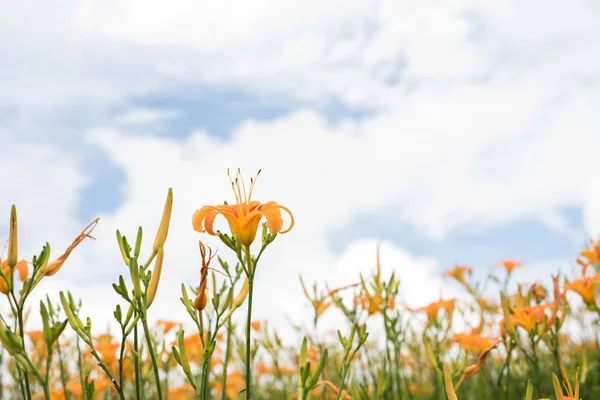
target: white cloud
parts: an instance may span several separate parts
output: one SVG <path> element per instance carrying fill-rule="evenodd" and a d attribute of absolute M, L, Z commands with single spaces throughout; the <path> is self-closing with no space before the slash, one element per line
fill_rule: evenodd
<path fill-rule="evenodd" d="M 180 112 L 176 110 L 143 108 L 136 108 L 132 110 L 129 110 L 125 113 L 116 117 L 114 121 L 118 124 L 127 125 L 142 125 L 168 121 L 180 116 Z"/>
<path fill-rule="evenodd" d="M 600 59 L 594 49 L 598 47 L 598 10 L 583 1 L 569 3 L 547 2 L 508 3 L 503 1 L 398 1 L 338 0 L 299 2 L 291 1 L 227 2 L 216 5 L 210 2 L 180 0 L 167 4 L 156 1 L 84 1 L 76 4 L 57 0 L 41 6 L 36 4 L 36 17 L 24 3 L 8 5 L 0 20 L 0 32 L 6 37 L 22 37 L 18 44 L 6 42 L 0 48 L 6 57 L 0 77 L 5 85 L 0 101 L 11 105 L 45 107 L 84 102 L 99 105 L 119 103 L 127 99 L 165 89 L 178 89 L 207 84 L 245 90 L 258 95 L 273 94 L 319 102 L 332 98 L 353 105 L 373 107 L 388 107 L 398 103 L 398 95 L 418 85 L 439 84 L 449 87 L 490 79 L 521 86 L 542 79 L 544 87 L 573 87 L 588 82 L 595 82 Z M 389 86 L 400 74 L 402 79 Z"/>
<path fill-rule="evenodd" d="M 51 240 L 57 245 L 67 244 L 71 234 L 76 234 L 81 230 L 76 219 L 76 212 L 80 199 L 80 191 L 89 182 L 77 167 L 77 159 L 63 153 L 55 146 L 21 142 L 7 134 L 0 147 L 0 180 L 1 184 L 0 199 L 0 237 L 7 239 L 9 216 L 11 205 L 17 205 L 18 223 L 22 237 L 20 244 L 25 254 L 30 255 L 39 252 L 46 241 Z M 54 255 L 61 251 L 53 248 Z"/>

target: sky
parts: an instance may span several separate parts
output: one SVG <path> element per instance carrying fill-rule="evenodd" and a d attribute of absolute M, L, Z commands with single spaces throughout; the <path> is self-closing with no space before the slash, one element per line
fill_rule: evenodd
<path fill-rule="evenodd" d="M 547 281 L 551 272 L 573 270 L 578 252 L 600 233 L 600 174 L 597 162 L 600 136 L 600 7 L 595 1 L 423 0 L 304 0 L 206 1 L 102 0 L 0 1 L 0 215 L 0 238 L 7 240 L 10 205 L 18 205 L 21 255 L 32 256 L 48 241 L 57 257 L 89 222 L 100 216 L 94 240 L 83 242 L 61 270 L 36 288 L 38 296 L 67 289 L 84 301 L 83 316 L 92 315 L 101 327 L 110 318 L 118 297 L 109 285 L 125 272 L 115 240 L 116 228 L 131 238 L 141 224 L 151 244 L 169 186 L 174 190 L 174 208 L 160 287 L 150 317 L 187 320 L 179 299 L 181 283 L 198 285 L 200 262 L 197 240 L 205 241 L 225 256 L 228 250 L 212 237 L 193 231 L 190 217 L 199 207 L 234 201 L 226 171 L 240 167 L 247 180 L 262 168 L 255 192 L 256 200 L 279 202 L 292 210 L 297 225 L 274 242 L 262 259 L 257 276 L 254 316 L 284 326 L 287 318 L 302 321 L 309 313 L 297 276 L 334 287 L 352 283 L 375 268 L 375 249 L 380 246 L 383 269 L 400 275 L 404 302 L 416 307 L 457 292 L 457 286 L 442 280 L 441 273 L 457 263 L 473 265 L 476 274 L 485 274 L 498 261 L 509 257 L 524 262 L 515 279 Z"/>

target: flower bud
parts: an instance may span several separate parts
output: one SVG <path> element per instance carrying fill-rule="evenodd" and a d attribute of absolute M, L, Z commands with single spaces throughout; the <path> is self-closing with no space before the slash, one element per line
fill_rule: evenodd
<path fill-rule="evenodd" d="M 153 252 L 158 251 L 158 247 L 165 244 L 167 238 L 171 215 L 172 212 L 173 194 L 172 188 L 169 188 L 167 198 L 166 200 L 162 217 L 153 246 Z"/>
<path fill-rule="evenodd" d="M 158 247 L 157 257 L 156 255 L 155 265 L 151 275 L 150 280 L 147 291 L 146 304 L 146 309 L 148 309 L 152 303 L 156 295 L 157 290 L 162 268 L 164 257 L 164 250 L 162 245 Z"/>
<path fill-rule="evenodd" d="M 194 301 L 194 308 L 195 308 L 199 311 L 201 311 L 205 309 L 208 302 L 208 286 L 204 286 L 204 290 L 200 289 L 198 294 Z"/>
<path fill-rule="evenodd" d="M 448 399 L 449 400 L 458 400 L 454 387 L 450 373 L 451 372 L 447 369 L 449 368 L 444 368 L 444 376 L 445 388 Z"/>
<path fill-rule="evenodd" d="M 17 219 L 16 208 L 14 204 L 11 209 L 10 219 L 9 226 L 9 237 L 7 257 L 7 261 L 10 268 L 13 269 L 17 263 L 18 255 L 18 244 L 17 223 Z"/>
<path fill-rule="evenodd" d="M 233 308 L 237 308 L 241 306 L 244 302 L 248 294 L 249 290 L 249 282 L 248 278 L 245 278 L 243 285 L 239 293 L 238 294 L 234 299 L 232 305 Z"/>
<path fill-rule="evenodd" d="M 507 333 L 512 337 L 516 336 L 516 331 L 511 317 L 510 312 L 508 300 L 504 294 L 505 293 L 501 293 L 501 300 L 502 308 L 504 316 L 504 327 Z"/>

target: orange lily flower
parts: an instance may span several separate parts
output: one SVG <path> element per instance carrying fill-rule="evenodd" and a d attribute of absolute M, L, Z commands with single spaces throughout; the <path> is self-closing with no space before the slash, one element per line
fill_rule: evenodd
<path fill-rule="evenodd" d="M 493 312 L 497 312 L 499 308 L 499 306 L 494 300 L 481 297 L 477 298 L 477 302 L 482 310 Z"/>
<path fill-rule="evenodd" d="M 477 355 L 481 354 L 488 348 L 493 344 L 491 338 L 482 336 L 473 332 L 469 333 L 461 333 L 454 335 L 452 341 L 457 344 L 468 352 Z"/>
<path fill-rule="evenodd" d="M 317 317 L 322 315 L 332 304 L 332 302 L 328 300 L 323 299 L 321 300 L 314 299 L 313 301 L 312 299 L 312 304 L 315 309 Z"/>
<path fill-rule="evenodd" d="M 546 313 L 546 309 L 554 308 L 554 304 L 542 304 L 528 307 L 515 307 L 511 316 L 512 321 L 516 326 L 520 326 L 528 332 L 531 333 L 535 332 L 538 336 L 549 330 L 553 327 L 556 320 L 556 316 L 554 311 L 549 317 Z M 544 320 L 546 322 L 544 328 Z"/>
<path fill-rule="evenodd" d="M 465 275 L 468 271 L 469 273 L 472 271 L 472 267 L 468 265 L 458 265 L 453 268 L 444 272 L 443 276 L 453 278 L 462 284 L 466 286 L 467 286 Z"/>
<path fill-rule="evenodd" d="M 443 309 L 446 313 L 450 314 L 454 307 L 454 298 L 449 300 L 440 300 L 429 304 L 429 305 L 417 309 L 411 310 L 417 312 L 425 312 L 427 315 L 429 320 L 433 320 L 437 317 L 439 310 Z"/>
<path fill-rule="evenodd" d="M 386 303 L 388 308 L 393 310 L 395 307 L 395 302 L 394 298 L 389 298 L 385 299 L 377 295 L 373 295 L 371 300 L 367 294 L 363 294 L 354 298 L 354 303 L 356 304 L 360 303 L 361 307 L 367 311 L 369 316 L 376 313 L 380 313 L 380 307 Z"/>
<path fill-rule="evenodd" d="M 227 379 L 226 386 L 224 389 L 220 380 L 215 382 L 215 387 L 218 393 L 220 393 L 224 390 L 227 397 L 232 399 L 237 398 L 240 392 L 244 389 L 245 385 L 245 379 L 241 371 L 236 370 L 227 374 Z"/>
<path fill-rule="evenodd" d="M 497 266 L 502 267 L 506 270 L 508 275 L 510 275 L 515 268 L 522 266 L 522 263 L 517 261 L 509 260 L 504 260 L 497 263 Z"/>
<path fill-rule="evenodd" d="M 529 291 L 529 292 L 536 300 L 541 301 L 547 297 L 548 293 L 546 289 L 541 285 L 537 283 L 535 283 L 530 286 Z"/>
<path fill-rule="evenodd" d="M 580 295 L 583 301 L 588 305 L 595 306 L 597 305 L 596 298 L 596 287 L 600 282 L 600 273 L 594 276 L 584 277 L 584 278 L 575 280 L 569 283 L 564 286 L 565 291 L 573 291 Z"/>
<path fill-rule="evenodd" d="M 220 235 L 220 231 L 215 232 L 213 228 L 214 219 L 220 214 L 228 220 L 232 235 L 238 239 L 243 246 L 250 246 L 255 239 L 260 221 L 265 218 L 267 227 L 271 233 L 285 233 L 291 230 L 294 224 L 293 216 L 290 210 L 274 201 L 263 203 L 251 199 L 252 193 L 256 179 L 252 180 L 249 190 L 247 193 L 239 169 L 238 169 L 235 181 L 229 176 L 236 201 L 236 205 L 204 206 L 195 212 L 192 218 L 192 224 L 194 229 L 199 232 L 206 232 L 211 235 L 216 236 Z M 291 219 L 290 226 L 283 230 L 283 221 L 280 210 L 287 212 Z"/>
<path fill-rule="evenodd" d="M 171 331 L 173 328 L 182 326 L 182 324 L 180 323 L 168 320 L 157 320 L 156 324 L 163 327 L 163 331 L 165 334 Z"/>
<path fill-rule="evenodd" d="M 174 400 L 185 400 L 190 399 L 195 397 L 195 393 L 192 386 L 188 384 L 188 385 L 178 387 L 169 389 L 168 393 L 168 397 Z"/>
<path fill-rule="evenodd" d="M 19 280 L 22 282 L 26 280 L 28 276 L 28 265 L 26 260 L 22 260 L 17 262 L 15 266 L 15 270 L 17 270 L 19 274 Z M 9 293 L 8 281 L 1 276 L 0 277 L 0 292 L 6 295 Z M 10 268 L 6 259 L 1 265 L 2 271 L 6 278 L 6 279 L 10 279 L 9 275 L 10 273 Z"/>
<path fill-rule="evenodd" d="M 579 262 L 587 266 L 593 264 L 600 264 L 600 240 L 591 243 L 590 247 L 580 252 L 580 254 L 586 261 Z"/>
<path fill-rule="evenodd" d="M 117 372 L 118 364 L 117 351 L 120 347 L 119 343 L 113 340 L 112 336 L 109 334 L 101 334 L 96 339 L 96 343 L 95 347 L 97 351 L 100 355 L 105 365 L 112 371 L 116 373 Z"/>
<path fill-rule="evenodd" d="M 261 327 L 261 322 L 257 320 L 253 321 L 252 320 L 251 325 L 250 323 L 252 329 L 256 331 L 259 331 Z"/>

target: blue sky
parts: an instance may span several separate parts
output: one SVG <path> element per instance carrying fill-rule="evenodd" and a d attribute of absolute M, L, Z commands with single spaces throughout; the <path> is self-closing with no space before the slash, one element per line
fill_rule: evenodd
<path fill-rule="evenodd" d="M 22 215 L 23 251 L 31 254 L 46 239 L 59 251 L 93 218 L 101 216 L 96 242 L 85 243 L 60 275 L 39 290 L 84 287 L 79 295 L 92 304 L 89 312 L 105 318 L 112 311 L 92 299 L 110 294 L 110 283 L 120 271 L 114 241 L 114 229 L 133 230 L 141 223 L 153 230 L 168 186 L 175 189 L 176 205 L 171 247 L 166 250 L 174 278 L 165 282 L 157 312 L 172 310 L 180 282 L 197 280 L 196 239 L 212 241 L 190 230 L 191 213 L 204 204 L 231 200 L 225 170 L 241 166 L 249 177 L 257 168 L 264 168 L 257 194 L 262 200 L 276 199 L 296 212 L 297 228 L 279 239 L 270 258 L 265 258 L 263 288 L 286 299 L 276 305 L 267 297 L 257 299 L 257 315 L 279 319 L 291 309 L 303 309 L 297 274 L 341 286 L 371 267 L 376 243 L 384 243 L 383 262 L 402 271 L 409 302 L 418 305 L 435 299 L 439 289 L 455 293 L 438 275 L 456 263 L 472 264 L 482 273 L 503 257 L 524 260 L 523 280 L 543 279 L 560 268 L 568 272 L 585 241 L 600 233 L 600 180 L 595 159 L 600 140 L 600 76 L 598 8 L 585 2 L 456 2 L 336 1 L 266 1 L 261 8 L 246 2 L 235 2 L 234 12 L 213 3 L 176 1 L 167 7 L 160 1 L 47 2 L 32 16 L 26 4 L 12 4 L 0 18 L 0 37 L 19 37 L 19 45 L 0 41 L 0 86 L 0 175 L 6 189 L 0 200 L 0 211 L 16 203 Z M 0 219 L 0 236 L 6 229 L 6 219 Z"/>

